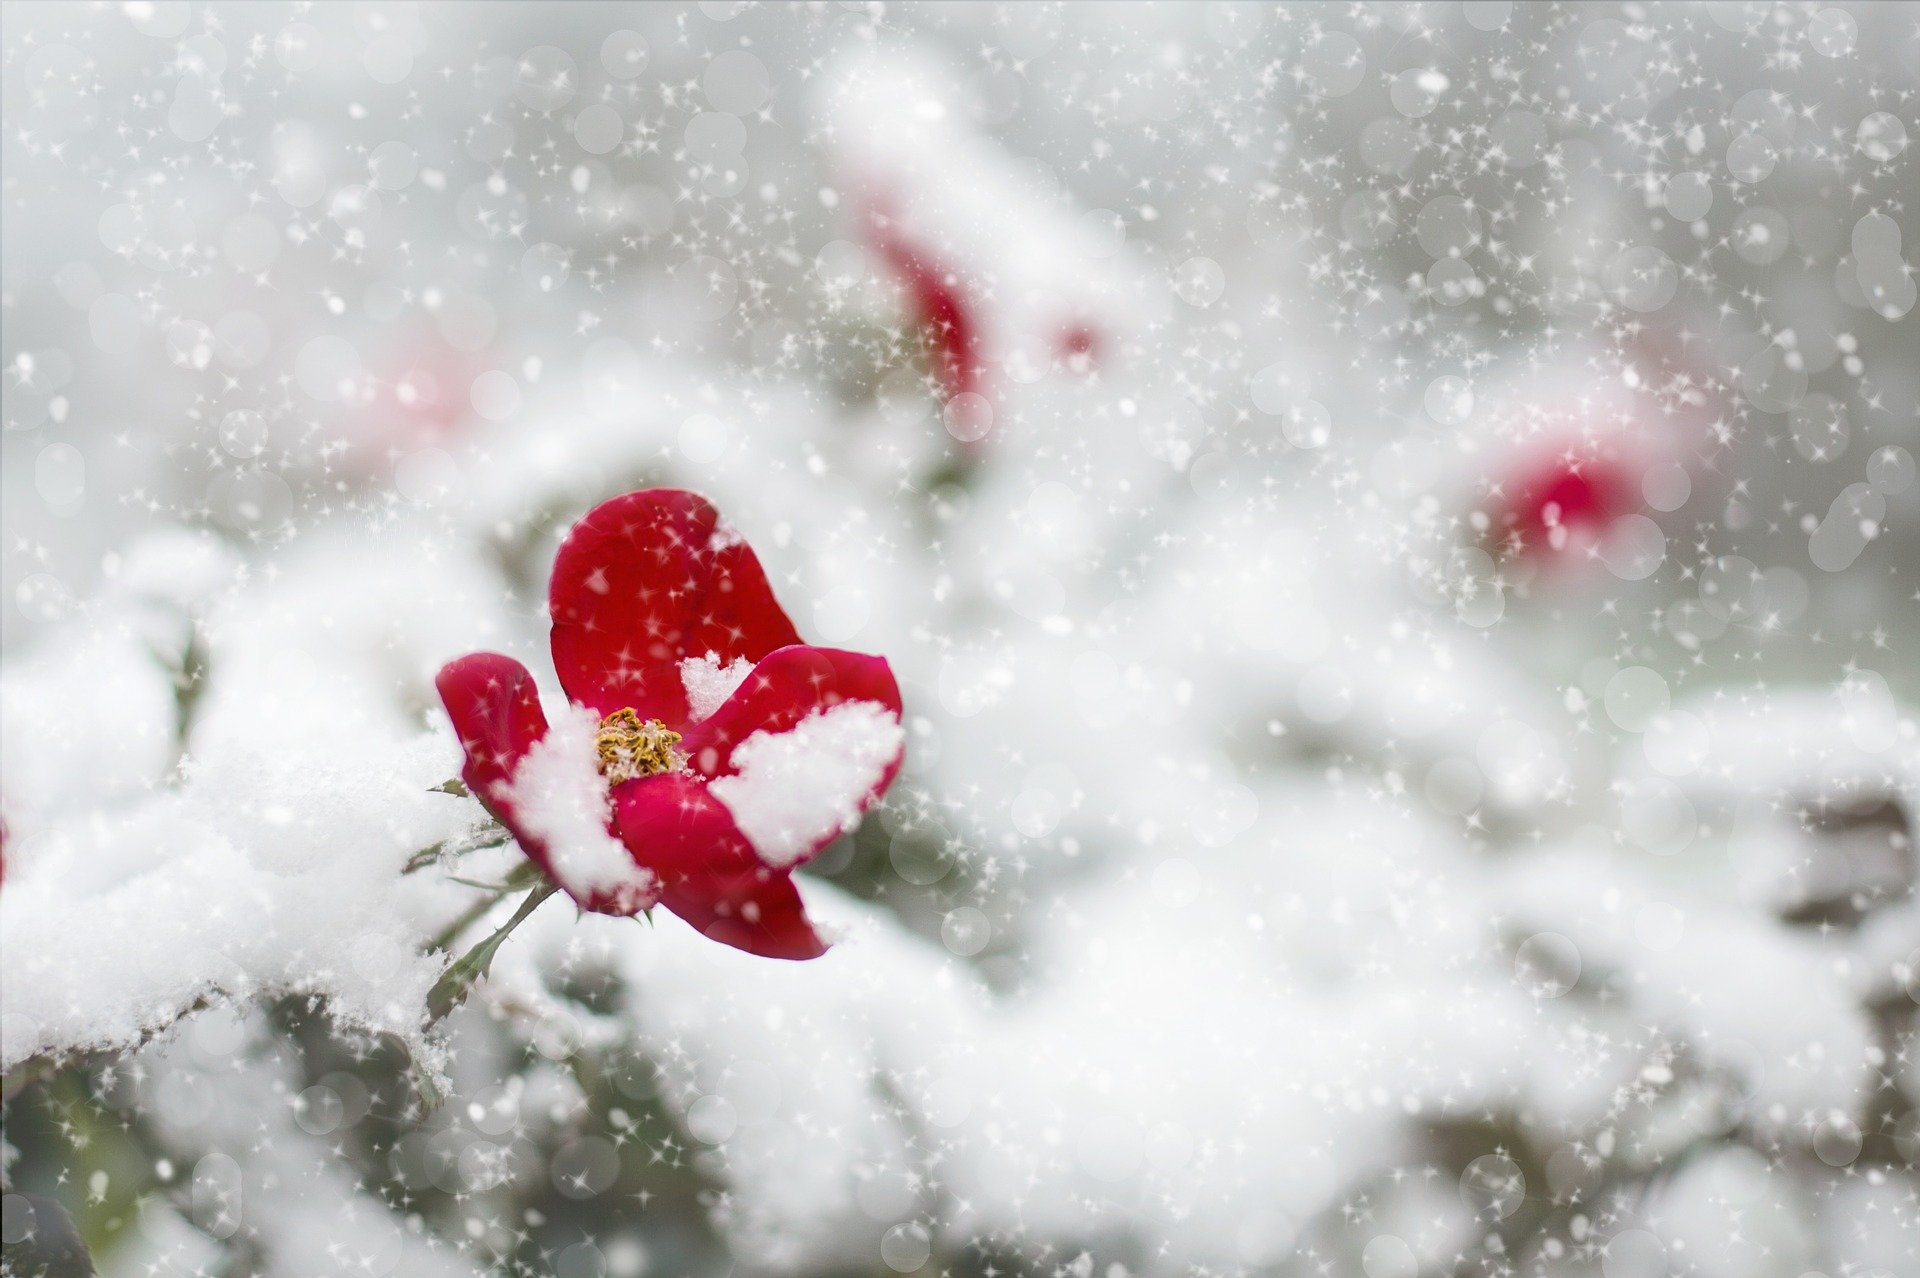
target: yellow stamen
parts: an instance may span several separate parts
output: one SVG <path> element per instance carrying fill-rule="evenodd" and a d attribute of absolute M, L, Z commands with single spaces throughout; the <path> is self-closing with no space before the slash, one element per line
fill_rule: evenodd
<path fill-rule="evenodd" d="M 599 772 L 611 783 L 678 770 L 685 765 L 686 756 L 676 748 L 682 737 L 658 720 L 641 720 L 633 709 L 625 708 L 603 718 L 596 739 Z"/>

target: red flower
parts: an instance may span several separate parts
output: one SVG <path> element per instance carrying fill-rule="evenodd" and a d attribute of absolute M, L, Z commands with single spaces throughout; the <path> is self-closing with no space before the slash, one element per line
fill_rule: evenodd
<path fill-rule="evenodd" d="M 595 508 L 571 530 L 559 550 L 550 583 L 551 649 L 570 713 L 549 728 L 527 668 L 507 656 L 479 652 L 446 664 L 435 681 L 467 755 L 462 777 L 546 874 L 587 910 L 627 915 L 659 902 L 713 939 L 762 956 L 802 959 L 826 950 L 803 909 L 790 872 L 822 850 L 879 797 L 899 770 L 903 745 L 900 692 L 884 658 L 802 645 L 754 554 L 703 497 L 676 489 L 629 493 Z"/>
<path fill-rule="evenodd" d="M 1521 469 L 1511 483 L 1511 493 L 1500 519 L 1503 535 L 1516 541 L 1522 551 L 1535 554 L 1566 549 L 1570 538 L 1597 540 L 1615 520 L 1638 509 L 1634 482 L 1622 464 L 1605 456 L 1583 456 L 1570 450 L 1566 454 L 1540 457 Z"/>
<path fill-rule="evenodd" d="M 887 266 L 899 276 L 908 294 L 918 322 L 931 335 L 933 372 L 947 397 L 981 392 L 984 370 L 977 323 L 959 286 L 957 273 L 938 265 L 931 255 L 911 244 L 890 215 L 876 207 L 869 217 L 873 243 Z"/>

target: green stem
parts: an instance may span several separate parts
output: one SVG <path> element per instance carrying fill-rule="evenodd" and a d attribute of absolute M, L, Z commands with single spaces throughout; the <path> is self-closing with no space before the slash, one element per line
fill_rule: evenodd
<path fill-rule="evenodd" d="M 472 883 L 486 892 L 446 926 L 429 944 L 430 949 L 450 949 L 455 940 L 472 924 L 484 916 L 505 896 L 520 889 L 533 887 L 543 881 L 541 873 L 531 862 L 525 862 L 514 870 L 498 885 Z M 465 884 L 468 880 L 454 879 Z"/>
<path fill-rule="evenodd" d="M 430 949 L 443 950 L 449 949 L 458 936 L 492 909 L 505 893 L 480 897 L 443 929 L 430 944 Z"/>
<path fill-rule="evenodd" d="M 487 974 L 495 954 L 508 935 L 557 889 L 550 883 L 543 883 L 530 892 L 510 919 L 501 927 L 448 967 L 428 995 L 429 1026 L 438 1023 L 462 1003 L 474 984 Z"/>

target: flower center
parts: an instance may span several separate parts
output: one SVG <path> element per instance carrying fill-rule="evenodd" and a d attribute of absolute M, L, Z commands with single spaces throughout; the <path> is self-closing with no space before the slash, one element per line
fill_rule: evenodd
<path fill-rule="evenodd" d="M 641 720 L 633 708 L 625 708 L 603 717 L 596 738 L 599 772 L 611 783 L 678 770 L 685 765 L 686 756 L 676 748 L 682 735 L 671 730 L 658 720 Z"/>

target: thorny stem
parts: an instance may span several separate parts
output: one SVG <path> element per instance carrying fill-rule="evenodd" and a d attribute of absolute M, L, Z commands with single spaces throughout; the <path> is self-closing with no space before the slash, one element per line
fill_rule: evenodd
<path fill-rule="evenodd" d="M 402 870 L 402 874 L 412 874 L 431 865 L 476 851 L 501 845 L 511 838 L 510 834 L 498 821 L 490 821 L 476 829 L 418 850 L 411 855 Z"/>

